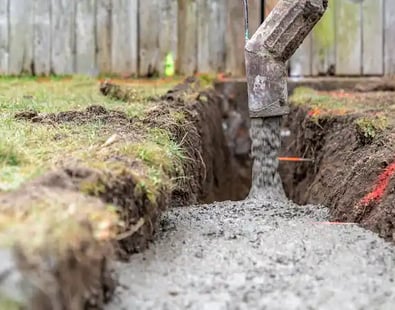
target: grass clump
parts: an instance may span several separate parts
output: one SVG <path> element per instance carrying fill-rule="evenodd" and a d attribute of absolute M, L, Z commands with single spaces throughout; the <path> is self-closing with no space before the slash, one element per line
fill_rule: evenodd
<path fill-rule="evenodd" d="M 4 141 L 0 141 L 0 166 L 19 166 L 23 161 L 23 156 L 21 152 L 22 151 L 17 150 L 16 146 L 12 144 L 8 143 Z"/>
<path fill-rule="evenodd" d="M 303 105 L 324 110 L 333 110 L 342 109 L 346 108 L 344 100 L 332 97 L 331 95 L 321 93 L 311 88 L 305 87 L 299 87 L 295 89 L 293 94 L 290 98 L 291 102 L 296 105 Z"/>
<path fill-rule="evenodd" d="M 16 197 L 0 206 L 0 246 L 5 247 L 11 247 L 18 245 L 28 257 L 36 255 L 43 251 L 48 251 L 57 257 L 62 257 L 70 249 L 78 250 L 81 242 L 94 240 L 99 241 L 109 241 L 115 236 L 118 223 L 118 219 L 115 210 L 112 206 L 108 206 L 93 198 L 85 197 L 81 194 L 64 191 L 53 191 L 38 189 L 37 193 L 42 194 L 41 198 L 31 201 L 24 200 L 29 197 Z"/>
<path fill-rule="evenodd" d="M 362 145 L 364 145 L 372 143 L 374 139 L 388 127 L 388 119 L 384 116 L 376 116 L 374 117 L 365 117 L 359 118 L 354 122 L 357 134 L 358 139 Z"/>

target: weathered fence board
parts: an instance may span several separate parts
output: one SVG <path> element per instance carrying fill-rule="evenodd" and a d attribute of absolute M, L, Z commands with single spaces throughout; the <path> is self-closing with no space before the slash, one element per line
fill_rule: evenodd
<path fill-rule="evenodd" d="M 330 75 L 334 74 L 336 65 L 335 46 L 336 46 L 335 29 L 335 0 L 329 0 L 329 6 L 325 14 L 320 22 L 316 26 L 313 31 L 312 36 L 312 75 Z"/>
<path fill-rule="evenodd" d="M 210 57 L 209 34 L 212 31 L 216 31 L 216 29 L 210 29 L 210 20 L 213 18 L 210 14 L 210 0 L 197 0 L 197 30 L 198 36 L 197 45 L 197 68 L 198 72 L 210 72 L 210 64 L 209 59 Z"/>
<path fill-rule="evenodd" d="M 11 0 L 9 3 L 9 36 L 10 34 L 9 43 L 9 52 L 11 56 L 9 60 L 9 73 L 16 75 L 22 72 L 27 73 L 31 73 L 33 61 L 33 2 L 30 0 Z"/>
<path fill-rule="evenodd" d="M 311 75 L 312 63 L 312 37 L 310 34 L 304 41 L 290 61 L 290 75 L 297 77 L 303 76 L 307 76 Z"/>
<path fill-rule="evenodd" d="M 336 74 L 341 75 L 360 75 L 362 70 L 362 29 L 361 24 L 362 20 L 361 15 L 361 3 L 358 1 L 356 2 L 352 0 L 336 0 L 335 4 L 336 14 L 336 38 L 337 42 L 336 47 Z"/>
<path fill-rule="evenodd" d="M 75 57 L 74 59 L 75 51 L 75 4 L 74 0 L 51 0 L 52 14 L 51 40 L 52 44 L 51 61 L 51 67 L 54 74 L 71 74 L 75 72 Z"/>
<path fill-rule="evenodd" d="M 51 30 L 51 0 L 34 0 L 34 26 L 33 31 L 34 29 L 33 38 L 34 36 L 33 49 L 34 73 L 38 75 L 49 75 L 51 70 L 51 38 L 50 34 Z"/>
<path fill-rule="evenodd" d="M 385 23 L 384 32 L 384 43 L 385 41 L 384 56 L 385 74 L 391 75 L 395 74 L 395 15 L 395 0 L 385 0 L 384 6 L 385 18 L 384 25 Z"/>
<path fill-rule="evenodd" d="M 125 75 L 133 75 L 137 74 L 138 64 L 138 5 L 137 0 L 118 0 L 113 1 L 112 14 L 112 53 L 111 51 L 112 59 L 112 69 L 113 73 Z"/>
<path fill-rule="evenodd" d="M 164 0 L 156 0 L 146 1 L 140 1 L 139 10 L 139 76 L 150 76 L 154 74 L 158 67 L 159 55 L 159 30 L 161 26 L 160 14 L 160 10 L 158 10 L 159 2 Z"/>
<path fill-rule="evenodd" d="M 9 55 L 8 51 L 9 43 L 9 35 L 8 37 L 9 31 L 9 21 L 8 17 L 9 0 L 0 0 L 0 75 L 7 74 L 8 72 L 8 67 Z"/>
<path fill-rule="evenodd" d="M 245 74 L 244 51 L 245 42 L 244 35 L 244 13 L 241 5 L 242 1 L 227 1 L 227 8 L 226 45 L 226 71 L 230 72 L 236 76 L 240 76 Z M 250 12 L 250 33 L 253 34 L 261 23 L 261 1 L 257 0 L 249 0 Z"/>
<path fill-rule="evenodd" d="M 96 33 L 97 55 L 97 66 L 100 73 L 111 73 L 111 20 L 112 0 L 97 0 L 96 17 L 96 27 L 95 31 Z"/>
<path fill-rule="evenodd" d="M 197 6 L 196 0 L 178 0 L 178 51 L 177 68 L 179 73 L 188 75 L 192 74 L 196 71 L 197 67 Z"/>
<path fill-rule="evenodd" d="M 226 26 L 226 2 L 219 0 L 212 0 L 210 6 L 210 17 L 208 21 L 210 31 L 209 32 L 208 40 L 209 44 L 209 69 L 213 72 L 220 72 L 224 71 L 225 67 L 225 58 L 226 44 L 225 40 Z"/>
<path fill-rule="evenodd" d="M 38 75 L 79 73 L 84 74 L 112 73 L 129 76 L 136 75 L 147 76 L 164 73 L 166 54 L 171 53 L 176 62 L 178 73 L 182 74 L 227 72 L 239 77 L 245 74 L 244 53 L 244 18 L 242 0 L 214 0 L 0 0 L 0 74 L 10 74 L 33 73 Z M 329 7 L 323 18 L 290 61 L 290 72 L 292 76 L 343 75 L 372 75 L 395 74 L 395 0 L 329 0 Z M 264 9 L 261 0 L 249 0 L 250 10 L 250 35 L 260 25 L 262 13 L 266 17 L 279 0 L 266 0 Z"/>
<path fill-rule="evenodd" d="M 163 74 L 165 69 L 165 59 L 167 54 L 170 53 L 173 55 L 173 59 L 177 59 L 177 48 L 178 40 L 177 36 L 178 32 L 178 4 L 177 0 L 160 0 L 159 8 L 160 14 L 159 44 L 159 60 L 158 64 L 159 66 L 158 70 L 160 74 Z"/>
<path fill-rule="evenodd" d="M 96 42 L 95 38 L 96 10 L 96 0 L 76 0 L 76 21 L 75 25 L 76 29 L 76 51 L 75 56 L 76 72 L 80 74 L 93 75 L 97 75 L 96 58 Z"/>
<path fill-rule="evenodd" d="M 363 55 L 363 75 L 379 75 L 383 74 L 383 40 L 384 36 L 383 25 L 383 0 L 365 0 L 362 4 L 363 28 L 363 49 L 362 47 Z"/>

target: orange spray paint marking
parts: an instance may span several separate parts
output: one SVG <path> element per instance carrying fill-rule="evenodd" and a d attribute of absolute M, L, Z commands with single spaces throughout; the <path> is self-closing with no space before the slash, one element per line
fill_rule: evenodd
<path fill-rule="evenodd" d="M 327 225 L 356 225 L 356 223 L 346 222 L 317 222 L 314 224 Z"/>
<path fill-rule="evenodd" d="M 294 157 L 278 157 L 278 160 L 281 161 L 298 162 L 313 162 L 313 159 L 304 158 Z"/>
<path fill-rule="evenodd" d="M 321 110 L 317 108 L 315 108 L 311 109 L 309 112 L 308 110 L 308 114 L 307 112 L 308 116 L 312 117 L 317 116 L 323 113 L 322 112 Z"/>
<path fill-rule="evenodd" d="M 395 162 L 394 162 L 386 168 L 380 175 L 378 179 L 372 192 L 368 193 L 365 197 L 362 198 L 358 204 L 358 206 L 368 206 L 370 203 L 375 202 L 379 202 L 382 198 L 388 186 L 392 176 L 394 175 L 395 171 Z"/>

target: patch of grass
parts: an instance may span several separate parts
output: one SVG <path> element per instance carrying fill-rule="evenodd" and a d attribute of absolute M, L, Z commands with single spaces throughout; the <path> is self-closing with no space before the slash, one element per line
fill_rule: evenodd
<path fill-rule="evenodd" d="M 363 145 L 371 143 L 374 139 L 388 127 L 388 119 L 384 116 L 376 116 L 374 117 L 363 117 L 358 119 L 354 122 L 359 140 Z"/>
<path fill-rule="evenodd" d="M 0 166 L 16 166 L 20 165 L 23 161 L 23 156 L 20 151 L 17 150 L 15 146 L 4 141 L 0 141 Z"/>
<path fill-rule="evenodd" d="M 178 124 L 183 124 L 186 120 L 187 116 L 186 115 L 183 111 L 171 111 L 170 113 L 170 117 Z"/>
<path fill-rule="evenodd" d="M 326 94 L 323 94 L 313 89 L 306 87 L 299 87 L 294 90 L 294 92 L 290 99 L 291 102 L 296 105 L 304 105 L 321 109 L 335 110 L 336 109 L 342 109 L 346 108 L 344 100 L 339 99 L 333 97 Z"/>
<path fill-rule="evenodd" d="M 78 249 L 82 240 L 109 240 L 116 234 L 118 222 L 118 218 L 114 207 L 110 205 L 106 206 L 94 198 L 85 197 L 77 193 L 58 191 L 49 192 L 45 191 L 39 200 L 35 200 L 32 204 L 26 205 L 26 201 L 16 199 L 13 205 L 0 205 L 0 224 L 0 245 L 3 247 L 10 247 L 17 245 L 22 247 L 26 255 L 32 256 L 38 253 L 45 248 L 58 257 L 64 255 L 69 249 Z"/>
<path fill-rule="evenodd" d="M 68 157 L 82 157 L 84 153 L 104 143 L 107 138 L 113 134 L 113 128 L 95 120 L 84 124 L 66 123 L 49 125 L 14 119 L 16 113 L 26 111 L 36 111 L 40 113 L 55 113 L 74 110 L 80 111 L 93 104 L 99 104 L 110 110 L 117 110 L 123 112 L 128 116 L 137 120 L 143 118 L 150 106 L 149 98 L 164 94 L 175 81 L 162 82 L 143 82 L 131 80 L 124 83 L 132 86 L 137 95 L 133 102 L 124 102 L 102 96 L 99 91 L 99 82 L 94 79 L 83 77 L 61 77 L 39 78 L 26 76 L 22 78 L 0 77 L 0 135 L 8 139 L 0 141 L 0 190 L 7 190 L 14 189 L 26 181 L 46 171 Z"/>
<path fill-rule="evenodd" d="M 149 83 L 145 84 L 133 83 L 133 95 L 127 103 L 100 95 L 98 82 L 92 79 L 79 77 L 56 79 L 38 79 L 26 77 L 22 79 L 0 78 L 0 135 L 7 138 L 0 141 L 0 189 L 2 197 L 0 208 L 0 247 L 11 247 L 18 246 L 26 257 L 33 260 L 47 254 L 57 262 L 57 258 L 63 258 L 72 253 L 78 254 L 83 244 L 85 251 L 108 257 L 109 253 L 99 253 L 108 242 L 116 240 L 120 231 L 128 228 L 129 223 L 120 223 L 121 216 L 114 207 L 106 205 L 97 197 L 106 193 L 110 186 L 137 185 L 134 189 L 137 197 L 148 198 L 153 205 L 163 200 L 163 192 L 168 199 L 173 188 L 185 178 L 183 168 L 186 158 L 182 146 L 174 140 L 169 130 L 149 127 L 146 122 L 153 108 L 161 108 L 152 98 L 165 93 L 172 83 L 160 84 L 156 87 Z M 79 191 L 37 185 L 28 185 L 27 191 L 12 192 L 26 182 L 55 168 L 67 166 L 72 163 L 92 170 L 92 178 L 81 182 Z M 100 117 L 90 114 L 91 119 L 75 122 L 69 119 L 59 123 L 55 117 L 44 117 L 48 114 L 66 111 L 85 111 L 90 105 L 100 105 L 109 110 L 122 112 L 122 114 L 97 112 Z M 188 119 L 184 112 L 172 111 L 169 120 L 171 126 L 180 125 Z M 16 112 L 37 111 L 40 115 L 38 121 L 15 119 Z M 70 114 L 75 115 L 80 117 L 82 113 Z"/>

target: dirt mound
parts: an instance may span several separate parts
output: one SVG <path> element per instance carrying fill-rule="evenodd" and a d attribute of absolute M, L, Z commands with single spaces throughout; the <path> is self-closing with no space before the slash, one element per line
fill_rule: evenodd
<path fill-rule="evenodd" d="M 336 221 L 357 222 L 367 228 L 379 233 L 382 237 L 392 240 L 395 232 L 395 213 L 393 208 L 394 200 L 394 180 L 393 175 L 395 171 L 394 154 L 395 131 L 392 122 L 394 114 L 393 109 L 394 104 L 393 93 L 340 93 L 333 92 L 323 94 L 330 97 L 316 97 L 309 95 L 310 99 L 304 98 L 304 104 L 295 101 L 291 112 L 283 125 L 291 130 L 292 135 L 283 142 L 282 155 L 297 156 L 314 159 L 313 163 L 282 164 L 280 169 L 285 188 L 289 196 L 298 203 L 303 204 L 309 203 L 322 204 L 330 207 L 332 219 Z"/>
<path fill-rule="evenodd" d="M 36 123 L 51 124 L 73 122 L 77 124 L 82 124 L 99 121 L 106 123 L 114 123 L 118 122 L 126 124 L 130 122 L 130 121 L 126 114 L 118 111 L 110 111 L 106 110 L 103 106 L 97 105 L 94 105 L 87 107 L 85 111 L 68 111 L 57 113 L 43 114 L 33 111 L 20 112 L 15 115 L 16 120 L 17 119 L 30 121 Z"/>

